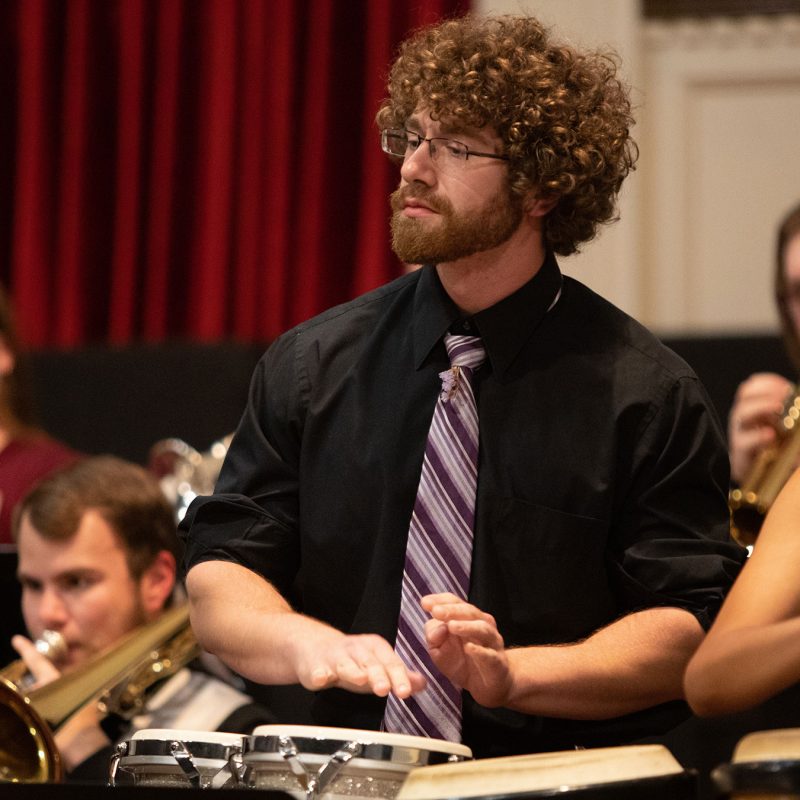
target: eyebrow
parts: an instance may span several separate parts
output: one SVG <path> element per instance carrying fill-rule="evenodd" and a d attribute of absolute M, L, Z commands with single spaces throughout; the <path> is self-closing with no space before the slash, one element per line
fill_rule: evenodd
<path fill-rule="evenodd" d="M 469 135 L 469 133 L 465 127 L 439 122 L 440 130 L 440 135 Z M 406 120 L 406 127 L 410 126 L 422 130 L 422 125 L 418 116 L 413 115 Z"/>
<path fill-rule="evenodd" d="M 439 121 L 440 131 L 435 138 L 459 137 L 460 136 L 474 140 L 479 147 L 491 147 L 492 143 L 482 130 L 480 130 L 462 125 L 446 124 Z M 423 128 L 418 117 L 413 115 L 405 121 L 405 128 L 421 134 Z"/>
<path fill-rule="evenodd" d="M 89 577 L 99 574 L 98 570 L 89 567 L 83 568 L 79 567 L 74 569 L 65 570 L 64 572 L 59 573 L 51 578 L 52 582 L 56 583 L 71 579 L 83 577 Z M 36 576 L 28 574 L 18 571 L 16 575 L 17 580 L 21 583 L 26 582 L 28 583 L 43 584 L 44 580 Z"/>

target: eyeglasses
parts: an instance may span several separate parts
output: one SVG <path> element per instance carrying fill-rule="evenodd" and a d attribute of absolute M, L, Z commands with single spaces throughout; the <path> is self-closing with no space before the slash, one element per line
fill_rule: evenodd
<path fill-rule="evenodd" d="M 417 151 L 423 142 L 428 142 L 431 159 L 440 164 L 447 164 L 459 162 L 464 163 L 470 156 L 490 158 L 507 161 L 509 156 L 473 151 L 465 144 L 456 140 L 440 137 L 426 138 L 417 133 L 402 129 L 384 129 L 381 134 L 381 144 L 383 151 L 392 156 L 405 159 L 411 154 Z"/>

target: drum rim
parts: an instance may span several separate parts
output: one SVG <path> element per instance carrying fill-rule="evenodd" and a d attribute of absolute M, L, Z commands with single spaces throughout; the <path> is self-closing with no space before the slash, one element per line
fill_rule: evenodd
<path fill-rule="evenodd" d="M 712 781 L 720 792 L 774 790 L 797 792 L 800 785 L 800 760 L 784 758 L 777 759 L 727 763 L 716 767 L 711 774 Z"/>
<path fill-rule="evenodd" d="M 171 759 L 174 763 L 174 757 L 169 748 L 171 741 L 178 741 L 191 753 L 193 759 L 213 760 L 223 762 L 227 762 L 229 758 L 242 752 L 242 744 L 227 744 L 197 740 L 185 740 L 176 737 L 172 739 L 131 739 L 124 742 L 125 752 L 120 758 L 121 766 L 127 759 L 151 756 L 160 756 Z"/>
<path fill-rule="evenodd" d="M 450 755 L 462 756 L 465 760 L 473 758 L 471 748 L 463 744 L 436 738 L 393 733 L 375 730 L 290 724 L 266 724 L 255 727 L 249 738 L 279 736 L 289 736 L 293 741 L 304 740 L 330 740 L 342 743 L 355 741 L 365 745 L 370 744 L 380 744 L 391 747 L 400 748 L 435 750 Z"/>
<path fill-rule="evenodd" d="M 295 736 L 288 736 L 297 749 L 298 758 L 302 761 L 303 757 L 329 757 L 351 742 L 355 741 L 362 745 L 361 751 L 351 759 L 350 765 L 357 766 L 367 761 L 381 763 L 386 769 L 409 768 L 472 760 L 472 758 L 445 751 L 364 741 L 357 739 L 340 739 L 306 738 Z M 260 762 L 280 762 L 284 759 L 279 748 L 279 741 L 284 735 L 254 736 L 243 738 L 242 757 L 244 764 L 254 765 Z"/>
<path fill-rule="evenodd" d="M 196 742 L 206 741 L 211 743 L 223 745 L 240 745 L 245 734 L 223 731 L 209 731 L 193 729 L 145 728 L 133 732 L 128 739 L 132 741 L 180 741 L 185 742 L 189 741 Z"/>

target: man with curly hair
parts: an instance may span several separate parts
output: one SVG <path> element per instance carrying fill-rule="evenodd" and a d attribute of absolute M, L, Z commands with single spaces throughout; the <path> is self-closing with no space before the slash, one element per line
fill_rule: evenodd
<path fill-rule="evenodd" d="M 391 71 L 388 96 L 377 115 L 383 149 L 400 164 L 400 186 L 391 198 L 393 247 L 401 259 L 424 267 L 299 326 L 274 343 L 256 370 L 250 399 L 213 496 L 196 500 L 184 521 L 193 624 L 201 641 L 238 671 L 265 685 L 300 684 L 305 690 L 284 721 L 369 728 L 461 739 L 479 756 L 619 744 L 667 729 L 685 717 L 681 674 L 743 561 L 728 535 L 728 469 L 723 434 L 694 373 L 641 326 L 576 281 L 561 275 L 554 256 L 573 253 L 615 214 L 617 194 L 636 157 L 629 100 L 612 58 L 559 45 L 533 17 L 466 17 L 422 29 L 405 42 Z M 466 590 L 454 591 L 445 574 L 459 569 L 432 537 L 420 561 L 413 552 L 425 474 L 457 482 L 425 447 L 439 393 L 451 399 L 471 373 L 480 433 L 472 537 L 467 547 Z M 450 335 L 480 338 L 486 362 L 448 372 Z M 432 716 L 438 704 L 456 709 L 447 735 Z M 444 566 L 420 593 L 415 582 L 439 558 Z M 443 391 L 440 372 L 451 378 Z"/>

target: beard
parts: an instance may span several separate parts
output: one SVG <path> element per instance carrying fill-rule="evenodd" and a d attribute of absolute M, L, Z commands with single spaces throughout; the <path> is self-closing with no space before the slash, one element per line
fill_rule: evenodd
<path fill-rule="evenodd" d="M 523 199 L 513 194 L 504 186 L 479 209 L 461 213 L 456 212 L 449 200 L 436 196 L 426 189 L 414 189 L 415 184 L 409 184 L 394 191 L 390 199 L 393 214 L 391 220 L 392 247 L 397 256 L 406 264 L 434 264 L 450 262 L 497 247 L 507 241 L 519 226 L 523 217 Z M 430 218 L 407 218 L 402 212 L 404 200 L 411 197 L 417 198 L 439 214 L 438 221 L 429 227 Z"/>

